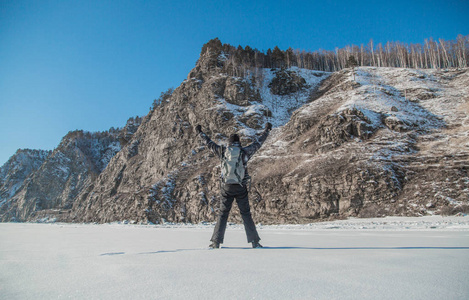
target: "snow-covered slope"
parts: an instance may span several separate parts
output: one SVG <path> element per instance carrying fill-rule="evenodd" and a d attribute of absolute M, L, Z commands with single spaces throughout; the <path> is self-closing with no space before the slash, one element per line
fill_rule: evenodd
<path fill-rule="evenodd" d="M 308 102 L 311 94 L 318 86 L 322 80 L 326 79 L 332 73 L 302 69 L 295 67 L 287 69 L 258 69 L 255 73 L 251 73 L 245 78 L 237 78 L 239 81 L 244 83 L 257 92 L 258 99 L 246 99 L 238 104 L 228 100 L 224 97 L 217 97 L 218 104 L 213 107 L 213 109 L 226 111 L 233 115 L 236 120 L 239 127 L 237 131 L 241 135 L 249 137 L 254 137 L 268 120 L 275 127 L 279 127 L 285 125 L 290 119 L 292 112 Z M 272 84 L 276 76 L 287 73 L 296 75 L 304 80 L 304 86 L 293 92 L 282 95 L 275 94 L 272 90 Z M 249 123 L 243 121 L 253 116 L 260 120 L 259 127 L 253 126 Z M 287 81 L 282 83 L 288 91 L 289 85 L 293 85 L 296 83 Z M 238 93 L 244 93 L 243 89 Z"/>
<path fill-rule="evenodd" d="M 253 160 L 256 170 L 254 180 L 270 182 L 257 192 L 265 201 L 265 209 L 273 216 L 280 214 L 294 215 L 295 211 L 308 212 L 304 217 L 337 214 L 369 216 L 390 215 L 420 215 L 438 213 L 454 213 L 459 210 L 467 211 L 469 195 L 469 177 L 467 171 L 469 165 L 468 108 L 469 80 L 468 71 L 420 70 L 392 68 L 359 68 L 355 72 L 355 80 L 350 69 L 335 73 L 323 83 L 318 98 L 295 111 L 291 119 L 285 126 L 274 131 L 273 136 Z M 292 199 L 302 199 L 294 204 Z"/>
<path fill-rule="evenodd" d="M 268 87 L 274 79 L 278 70 L 272 69 L 262 69 L 262 83 L 260 87 L 260 93 L 263 105 L 265 105 L 273 113 L 269 120 L 273 125 L 275 127 L 279 127 L 285 125 L 290 119 L 292 112 L 308 102 L 312 92 L 317 88 L 321 81 L 326 79 L 332 73 L 303 69 L 294 67 L 285 70 L 294 73 L 298 76 L 305 79 L 306 88 L 284 95 L 279 95 L 273 94 L 271 88 Z"/>

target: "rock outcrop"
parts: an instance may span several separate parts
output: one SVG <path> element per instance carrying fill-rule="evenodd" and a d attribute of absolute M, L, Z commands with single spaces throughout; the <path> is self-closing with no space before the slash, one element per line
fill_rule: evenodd
<path fill-rule="evenodd" d="M 270 89 L 272 94 L 277 95 L 288 95 L 299 91 L 308 88 L 308 86 L 305 79 L 293 71 L 284 69 L 280 69 L 275 71 L 275 76 L 269 84 Z"/>

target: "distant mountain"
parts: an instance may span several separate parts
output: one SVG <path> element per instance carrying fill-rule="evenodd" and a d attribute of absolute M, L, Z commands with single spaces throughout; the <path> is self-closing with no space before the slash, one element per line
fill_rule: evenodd
<path fill-rule="evenodd" d="M 256 59 L 249 60 L 250 52 L 212 41 L 204 46 L 195 67 L 181 85 L 157 101 L 148 115 L 116 132 L 95 134 L 76 132 L 67 135 L 59 146 L 1 208 L 2 220 L 54 220 L 72 222 L 102 222 L 123 221 L 147 223 L 214 221 L 219 199 L 219 161 L 204 146 L 195 133 L 194 126 L 200 123 L 205 132 L 217 143 L 225 143 L 230 133 L 238 132 L 244 145 L 254 141 L 269 120 L 275 127 L 265 144 L 248 165 L 253 179 L 250 196 L 255 221 L 266 223 L 303 223 L 327 219 L 397 215 L 453 214 L 468 211 L 469 191 L 469 111 L 468 107 L 469 73 L 468 69 L 450 70 L 364 67 L 348 68 L 331 73 L 294 67 L 260 68 Z M 232 221 L 240 221 L 239 214 L 231 215 Z"/>
<path fill-rule="evenodd" d="M 51 151 L 24 149 L 19 149 L 0 169 L 0 207 L 9 199 L 14 195 L 23 184 L 25 180 L 30 174 L 38 169 L 51 153 Z"/>
<path fill-rule="evenodd" d="M 28 156 L 29 160 L 18 159 L 20 150 L 10 161 L 20 161 L 15 165 L 30 172 L 22 172 L 22 182 L 3 184 L 4 195 L 1 208 L 2 221 L 23 221 L 33 218 L 37 218 L 50 211 L 61 212 L 69 210 L 81 190 L 88 185 L 103 171 L 110 161 L 121 148 L 120 140 L 124 140 L 132 135 L 138 127 L 141 118 L 131 118 L 123 129 L 114 129 L 109 131 L 92 133 L 81 131 L 69 132 L 54 151 L 46 151 L 35 150 L 27 152 L 38 153 L 34 157 Z M 2 169 L 2 175 L 4 168 L 6 176 L 2 176 L 5 183 L 11 182 L 13 171 L 8 162 Z"/>

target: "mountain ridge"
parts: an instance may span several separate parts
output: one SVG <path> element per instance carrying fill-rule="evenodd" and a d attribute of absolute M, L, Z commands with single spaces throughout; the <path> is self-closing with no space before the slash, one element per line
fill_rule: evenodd
<path fill-rule="evenodd" d="M 66 182 L 77 181 L 73 192 L 69 188 L 60 202 L 53 202 L 46 192 L 41 197 L 29 186 L 1 206 L 2 220 L 52 220 L 71 222 L 109 222 L 126 220 L 142 223 L 183 222 L 199 223 L 214 220 L 218 206 L 218 162 L 197 139 L 193 126 L 199 123 L 215 142 L 223 143 L 230 133 L 239 132 L 243 143 L 253 142 L 267 121 L 273 123 L 275 128 L 263 147 L 250 163 L 253 184 L 250 192 L 254 220 L 265 223 L 301 223 L 354 216 L 371 217 L 394 215 L 453 214 L 467 209 L 469 194 L 468 164 L 467 115 L 469 77 L 467 70 L 428 70 L 364 67 L 331 73 L 300 69 L 296 67 L 271 69 L 247 68 L 241 77 L 229 75 L 226 67 L 233 62 L 220 48 L 208 43 L 186 80 L 152 108 L 148 115 L 113 136 L 98 155 L 85 149 L 96 149 L 88 143 L 81 155 L 75 156 L 77 148 L 71 148 L 67 157 L 87 166 L 79 172 L 81 180 L 67 178 Z M 106 163 L 98 166 L 96 158 L 105 158 Z M 28 191 L 32 201 L 22 201 Z M 234 222 L 240 220 L 236 213 L 231 217 Z M 62 163 L 58 163 L 53 168 L 60 171 Z M 443 141 L 452 146 L 445 150 Z"/>
<path fill-rule="evenodd" d="M 42 158 L 31 163 L 21 163 L 21 168 L 31 168 L 31 165 L 36 165 L 35 169 L 26 174 L 19 188 L 15 190 L 10 189 L 9 197 L 3 197 L 0 209 L 0 216 L 3 221 L 25 221 L 31 218 L 35 218 L 49 211 L 66 211 L 71 208 L 71 204 L 80 190 L 86 186 L 99 175 L 113 157 L 121 148 L 119 140 L 132 133 L 138 125 L 140 118 L 130 118 L 123 129 L 116 129 L 112 128 L 108 131 L 91 133 L 81 130 L 72 131 L 63 137 L 59 145 L 52 151 L 32 150 L 41 153 L 47 153 Z M 16 160 L 17 153 L 9 160 Z M 3 183 L 2 189 L 9 189 Z"/>

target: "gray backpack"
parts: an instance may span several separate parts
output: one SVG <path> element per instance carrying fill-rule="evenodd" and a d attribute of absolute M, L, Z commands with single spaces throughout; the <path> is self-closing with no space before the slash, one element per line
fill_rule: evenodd
<path fill-rule="evenodd" d="M 242 184 L 245 174 L 245 168 L 242 159 L 242 152 L 241 147 L 237 146 L 228 146 L 225 151 L 224 156 L 222 160 L 222 181 L 227 184 Z"/>

